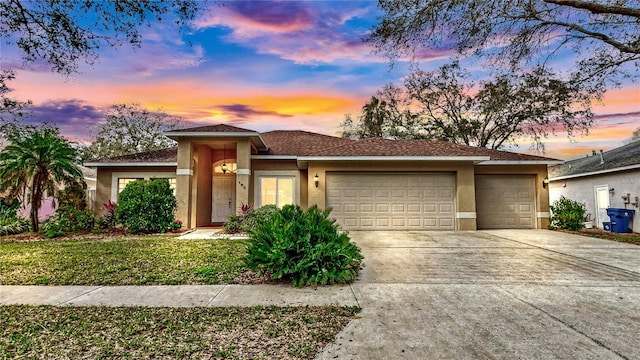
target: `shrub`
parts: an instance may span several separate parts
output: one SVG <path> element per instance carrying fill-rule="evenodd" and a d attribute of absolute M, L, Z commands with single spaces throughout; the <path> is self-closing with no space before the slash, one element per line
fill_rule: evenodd
<path fill-rule="evenodd" d="M 584 204 L 568 199 L 561 195 L 560 199 L 556 200 L 550 207 L 552 214 L 550 221 L 550 229 L 564 229 L 577 231 L 581 229 L 585 220 L 586 209 Z"/>
<path fill-rule="evenodd" d="M 30 225 L 29 221 L 18 216 L 17 211 L 20 206 L 20 202 L 16 200 L 10 201 L 0 197 L 0 236 L 17 234 L 30 231 Z"/>
<path fill-rule="evenodd" d="M 53 237 L 62 236 L 64 232 L 91 231 L 95 224 L 95 217 L 92 212 L 84 210 L 79 210 L 69 204 L 58 208 L 53 216 L 52 216 L 42 225 L 41 230 L 44 233 L 45 237 L 51 238 Z"/>
<path fill-rule="evenodd" d="M 104 212 L 103 216 L 98 220 L 97 224 L 100 229 L 114 228 L 116 225 L 116 215 L 115 215 L 117 207 L 117 203 L 110 200 L 104 204 L 103 204 L 102 208 Z"/>
<path fill-rule="evenodd" d="M 246 262 L 249 267 L 263 274 L 268 273 L 272 279 L 286 279 L 291 281 L 294 286 L 313 285 L 335 283 L 346 283 L 354 280 L 357 275 L 362 258 L 360 250 L 355 244 L 351 243 L 347 233 L 339 233 L 335 220 L 327 218 L 331 209 L 320 211 L 316 205 L 304 212 L 299 206 L 287 205 L 280 209 L 276 209 L 269 217 L 269 221 L 258 222 L 256 226 L 249 230 L 250 240 Z"/>
<path fill-rule="evenodd" d="M 224 225 L 225 232 L 231 234 L 238 233 L 242 231 L 247 232 L 261 222 L 269 221 L 272 214 L 279 209 L 274 205 L 267 205 L 260 208 L 252 208 L 251 205 L 243 205 L 241 209 L 243 215 L 237 215 L 233 214 L 228 216 Z"/>
<path fill-rule="evenodd" d="M 129 183 L 120 194 L 116 212 L 116 221 L 121 224 L 131 233 L 152 233 L 165 232 L 170 229 L 174 220 L 174 212 L 176 208 L 176 199 L 167 179 L 155 179 L 153 180 L 139 180 Z"/>

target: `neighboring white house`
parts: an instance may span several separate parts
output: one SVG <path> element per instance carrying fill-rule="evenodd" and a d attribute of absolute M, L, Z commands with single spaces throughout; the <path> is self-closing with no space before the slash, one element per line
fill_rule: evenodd
<path fill-rule="evenodd" d="M 80 166 L 83 175 L 83 179 L 87 186 L 87 203 L 90 210 L 94 210 L 93 206 L 94 206 L 96 187 L 96 170 L 81 166 Z M 54 199 L 49 197 L 45 197 L 41 207 L 39 210 L 39 220 L 43 221 L 55 213 L 56 208 L 54 205 Z M 28 218 L 30 213 L 30 205 L 25 202 L 20 210 L 20 215 L 23 217 Z"/>
<path fill-rule="evenodd" d="M 603 227 L 602 223 L 610 221 L 605 210 L 610 207 L 632 209 L 636 211 L 632 223 L 633 232 L 640 232 L 639 202 L 640 194 L 640 141 L 636 141 L 606 152 L 594 153 L 586 157 L 566 162 L 565 164 L 549 167 L 549 186 L 550 202 L 552 203 L 562 196 L 585 204 L 587 211 L 591 216 L 591 221 L 599 228 Z"/>

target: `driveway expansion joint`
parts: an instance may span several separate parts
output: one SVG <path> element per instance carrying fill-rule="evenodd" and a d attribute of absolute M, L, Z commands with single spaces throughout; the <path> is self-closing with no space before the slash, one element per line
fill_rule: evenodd
<path fill-rule="evenodd" d="M 630 358 L 613 349 L 608 346 L 603 342 L 593 337 L 582 331 L 575 326 L 567 322 L 545 310 L 535 305 L 520 298 L 515 294 L 507 289 L 499 286 L 499 289 L 516 300 L 544 314 L 553 320 L 559 323 L 577 333 L 585 337 L 597 345 L 611 352 L 616 355 L 620 358 L 626 360 L 630 360 Z"/>
<path fill-rule="evenodd" d="M 497 237 L 505 240 L 527 245 L 546 251 L 572 258 L 606 267 L 627 273 L 628 273 L 637 277 L 640 275 L 640 272 L 635 271 L 626 269 L 616 266 L 600 262 L 582 257 L 551 249 L 551 248 L 528 244 L 520 241 L 497 235 L 493 235 Z"/>

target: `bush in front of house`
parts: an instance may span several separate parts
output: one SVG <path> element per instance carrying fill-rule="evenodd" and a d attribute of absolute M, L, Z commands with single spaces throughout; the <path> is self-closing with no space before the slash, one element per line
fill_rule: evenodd
<path fill-rule="evenodd" d="M 586 210 L 585 205 L 562 196 L 550 206 L 552 214 L 550 218 L 550 229 L 564 229 L 577 231 L 581 229 L 585 220 Z"/>
<path fill-rule="evenodd" d="M 80 210 L 70 205 L 65 205 L 59 207 L 52 216 L 47 219 L 45 223 L 41 226 L 40 231 L 48 238 L 58 237 L 64 235 L 65 232 L 75 232 L 90 231 L 94 228 L 95 222 L 95 215 L 90 211 L 84 210 Z"/>
<path fill-rule="evenodd" d="M 30 231 L 30 224 L 28 220 L 20 217 L 17 213 L 17 211 L 20 205 L 20 202 L 16 200 L 12 201 L 8 201 L 0 197 L 0 236 L 18 234 Z"/>
<path fill-rule="evenodd" d="M 323 211 L 314 206 L 305 211 L 295 205 L 286 205 L 282 209 L 278 209 L 270 216 L 269 221 L 258 222 L 256 226 L 248 230 L 250 237 L 250 243 L 246 263 L 252 269 L 264 274 L 269 274 L 272 279 L 281 279 L 290 280 L 294 286 L 319 285 L 351 282 L 356 278 L 362 259 L 361 251 L 355 244 L 351 243 L 348 234 L 340 232 L 333 219 L 329 219 L 330 208 Z"/>
<path fill-rule="evenodd" d="M 274 205 L 268 205 L 258 208 L 253 208 L 249 206 L 245 209 L 243 207 L 241 216 L 233 214 L 228 216 L 223 226 L 226 233 L 231 234 L 242 232 L 248 232 L 258 224 L 263 222 L 270 221 L 270 217 L 279 209 Z"/>
<path fill-rule="evenodd" d="M 154 179 L 152 180 L 140 180 L 134 181 L 128 184 L 119 195 L 117 207 L 115 211 L 116 219 L 117 223 L 122 224 L 127 231 L 134 234 L 143 233 L 162 233 L 173 228 L 174 220 L 174 212 L 176 208 L 176 199 L 167 179 Z"/>

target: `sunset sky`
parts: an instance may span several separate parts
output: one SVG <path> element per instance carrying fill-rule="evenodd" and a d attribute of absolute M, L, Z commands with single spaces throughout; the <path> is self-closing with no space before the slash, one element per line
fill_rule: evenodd
<path fill-rule="evenodd" d="M 82 65 L 79 73 L 68 78 L 54 73 L 44 63 L 22 66 L 18 50 L 2 42 L 0 67 L 17 69 L 17 79 L 10 84 L 15 98 L 33 101 L 35 118 L 56 123 L 64 135 L 75 141 L 88 142 L 97 123 L 103 120 L 105 111 L 111 104 L 137 102 L 151 110 L 161 109 L 166 112 L 184 117 L 190 125 L 226 123 L 263 132 L 275 129 L 299 129 L 334 135 L 339 135 L 339 124 L 347 113 L 357 114 L 364 103 L 387 82 L 399 83 L 408 74 L 406 63 L 400 62 L 391 70 L 385 57 L 372 53 L 372 48 L 361 40 L 376 22 L 379 12 L 374 1 L 298 2 L 279 3 L 238 1 L 223 7 L 215 6 L 197 19 L 189 32 L 181 34 L 170 24 L 156 24 L 143 30 L 142 48 L 104 48 L 94 66 Z M 568 159 L 582 156 L 592 150 L 608 149 L 622 145 L 640 125 L 640 84 L 627 81 L 621 88 L 610 90 L 603 103 L 594 105 L 597 124 L 588 136 L 569 140 L 563 134 L 547 139 L 547 156 Z M 436 49 L 421 55 L 420 64 L 424 70 L 432 70 L 450 60 L 446 49 Z M 528 144 L 522 144 L 516 151 L 529 151 Z M 565 58 L 553 59 L 561 66 Z"/>

